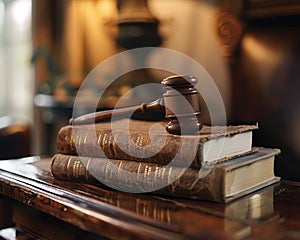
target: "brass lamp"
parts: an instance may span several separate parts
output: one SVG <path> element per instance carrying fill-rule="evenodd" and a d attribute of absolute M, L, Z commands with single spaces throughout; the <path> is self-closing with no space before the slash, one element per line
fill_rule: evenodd
<path fill-rule="evenodd" d="M 153 47 L 158 46 L 162 43 L 162 39 L 158 32 L 159 20 L 152 15 L 148 7 L 147 0 L 117 0 L 117 6 L 119 11 L 119 15 L 117 23 L 118 28 L 119 32 L 116 38 L 116 43 L 121 47 L 128 49 L 136 48 L 141 47 Z"/>

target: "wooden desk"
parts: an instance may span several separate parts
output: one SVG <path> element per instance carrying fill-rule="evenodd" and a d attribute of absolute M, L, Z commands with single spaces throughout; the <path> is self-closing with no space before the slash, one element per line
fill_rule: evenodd
<path fill-rule="evenodd" d="M 219 204 L 208 202 L 174 198 L 167 198 L 145 194 L 130 194 L 83 184 L 60 182 L 53 179 L 48 170 L 50 160 L 46 158 L 33 157 L 16 160 L 0 161 L 0 195 L 13 206 L 12 217 L 17 226 L 42 239 L 163 239 L 276 239 L 300 239 L 300 187 L 293 183 L 281 182 L 227 204 Z"/>

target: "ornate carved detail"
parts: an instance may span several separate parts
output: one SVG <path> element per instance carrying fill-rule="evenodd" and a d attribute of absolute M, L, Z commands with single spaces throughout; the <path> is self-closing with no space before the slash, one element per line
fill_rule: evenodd
<path fill-rule="evenodd" d="M 243 26 L 241 21 L 236 17 L 228 12 L 224 11 L 220 11 L 217 13 L 216 22 L 216 32 L 218 40 L 220 44 L 221 50 L 224 57 L 228 57 L 228 58 L 232 56 L 242 36 L 243 30 Z"/>

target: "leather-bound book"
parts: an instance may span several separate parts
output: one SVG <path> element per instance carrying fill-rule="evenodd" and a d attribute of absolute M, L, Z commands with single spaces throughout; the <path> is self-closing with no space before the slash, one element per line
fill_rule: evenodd
<path fill-rule="evenodd" d="M 205 164 L 220 162 L 248 153 L 252 151 L 252 138 L 253 130 L 258 128 L 257 124 L 253 125 L 223 126 L 203 126 L 199 134 L 195 135 L 182 135 L 180 136 L 167 133 L 165 129 L 166 122 L 155 122 L 123 119 L 110 122 L 104 122 L 93 125 L 68 125 L 61 128 L 58 134 L 57 141 L 57 146 L 58 152 L 62 154 L 83 156 L 101 158 L 120 159 L 152 163 L 167 164 L 171 161 L 180 166 L 187 166 L 199 167 Z"/>
<path fill-rule="evenodd" d="M 82 157 L 71 155 L 57 154 L 53 156 L 51 163 L 51 172 L 54 178 L 62 180 L 105 185 L 118 190 L 130 192 L 156 192 L 154 193 L 179 197 L 208 200 L 219 202 L 226 202 L 237 198 L 266 186 L 279 180 L 274 174 L 274 157 L 281 152 L 277 149 L 261 148 L 256 152 L 214 165 L 205 174 L 205 169 L 201 168 L 185 168 L 169 165 L 123 160 L 88 157 Z"/>

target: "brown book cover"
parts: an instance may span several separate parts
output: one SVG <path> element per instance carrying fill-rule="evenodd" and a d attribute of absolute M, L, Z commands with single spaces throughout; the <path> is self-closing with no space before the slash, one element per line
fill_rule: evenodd
<path fill-rule="evenodd" d="M 252 150 L 252 131 L 258 128 L 258 125 L 218 126 L 211 127 L 205 125 L 197 136 L 188 135 L 182 136 L 168 134 L 165 129 L 165 122 L 157 122 L 121 119 L 113 122 L 113 129 L 110 122 L 99 123 L 94 125 L 86 125 L 74 126 L 70 125 L 62 127 L 58 133 L 57 142 L 58 153 L 70 155 L 77 155 L 91 157 L 106 157 L 112 159 L 121 159 L 146 162 L 155 163 L 166 164 L 173 160 L 174 164 L 187 166 L 199 167 L 206 163 L 217 162 L 224 161 L 233 157 L 242 155 Z"/>
<path fill-rule="evenodd" d="M 125 189 L 129 192 L 153 192 L 166 195 L 181 197 L 216 201 L 217 202 L 227 202 L 254 191 L 279 180 L 274 175 L 274 157 L 281 152 L 277 149 L 262 148 L 257 152 L 214 165 L 205 175 L 201 176 L 201 169 L 193 168 L 184 169 L 180 167 L 150 163 L 102 158 L 82 157 L 59 154 L 54 155 L 51 162 L 51 172 L 56 179 L 71 181 L 83 182 L 93 184 L 104 184 L 116 189 Z"/>

